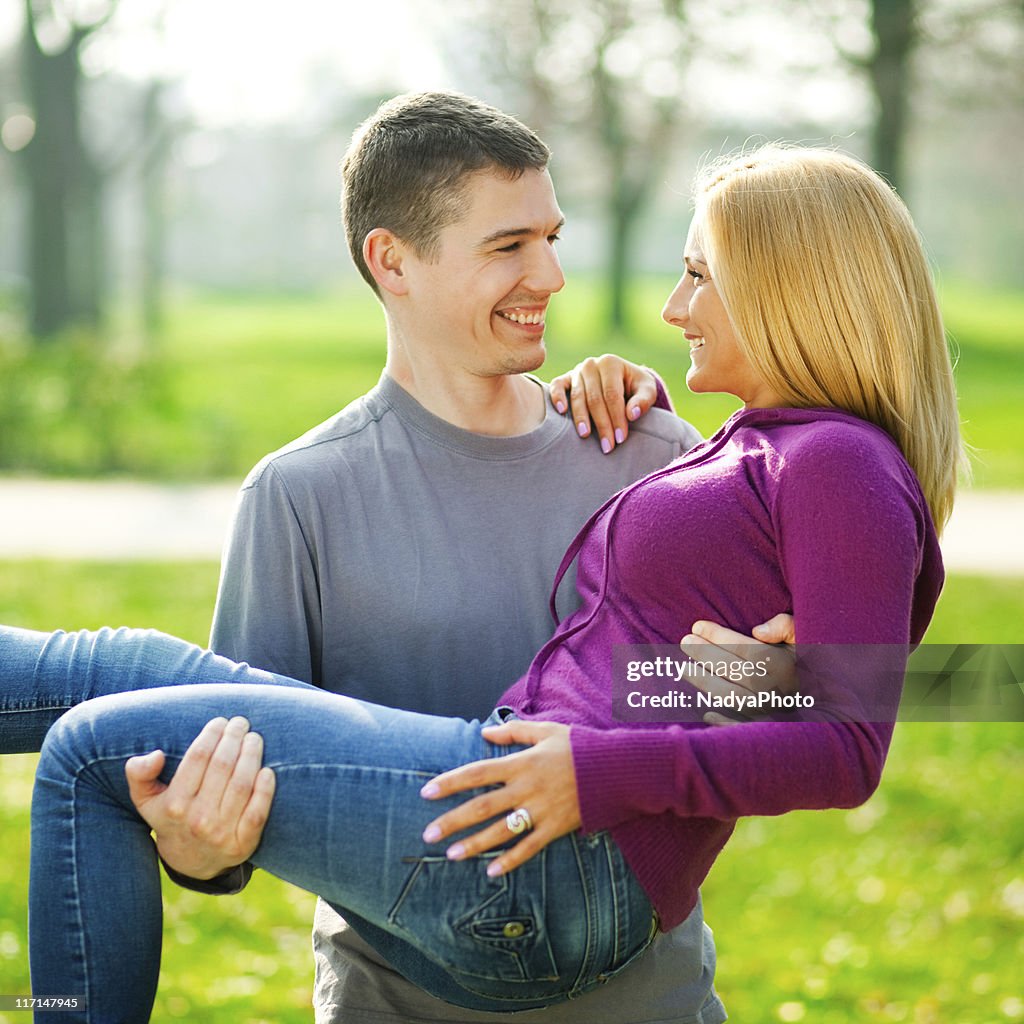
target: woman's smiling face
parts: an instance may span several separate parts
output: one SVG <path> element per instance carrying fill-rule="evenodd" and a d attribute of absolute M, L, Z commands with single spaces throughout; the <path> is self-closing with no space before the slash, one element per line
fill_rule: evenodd
<path fill-rule="evenodd" d="M 680 328 L 689 343 L 691 362 L 686 379 L 688 388 L 694 393 L 725 392 L 741 397 L 746 407 L 769 407 L 783 404 L 781 398 L 764 382 L 746 357 L 738 341 L 732 322 L 715 284 L 700 238 L 699 216 L 695 216 L 688 233 L 684 255 L 685 271 L 663 308 L 662 317 L 670 325 Z"/>

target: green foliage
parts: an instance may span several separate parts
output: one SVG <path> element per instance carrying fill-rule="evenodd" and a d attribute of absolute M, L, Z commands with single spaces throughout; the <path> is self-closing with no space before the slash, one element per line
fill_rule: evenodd
<path fill-rule="evenodd" d="M 882 786 L 868 804 L 852 811 L 807 812 L 743 821 L 704 887 L 705 914 L 715 931 L 719 955 L 718 986 L 734 1020 L 891 1024 L 997 1024 L 1024 1020 L 1017 978 L 1024 953 L 1024 875 L 1021 871 L 1024 807 L 1019 798 L 1024 759 L 1019 723 L 899 725 Z M 312 965 L 309 944 L 313 897 L 259 873 L 241 896 L 216 898 L 186 892 L 165 882 L 165 953 L 155 1020 L 201 1020 L 217 1024 L 298 1024 L 311 1020 Z M 0 620 L 39 629 L 120 623 L 158 627 L 201 643 L 207 635 L 218 571 L 213 563 L 174 564 L 68 563 L 0 561 Z M 29 803 L 34 756 L 0 757 L 0 993 L 28 992 L 26 925 Z M 934 642 L 1015 642 L 1024 616 L 1023 582 L 952 576 L 928 638 Z"/>
<path fill-rule="evenodd" d="M 1022 421 L 1020 387 L 1024 377 L 1024 296 L 1015 292 L 991 292 L 955 283 L 942 286 L 941 295 L 946 325 L 955 351 L 958 355 L 957 382 L 965 438 L 972 447 L 975 485 L 981 487 L 1018 487 L 1024 485 L 1024 449 L 1021 445 Z"/>
<path fill-rule="evenodd" d="M 0 464 L 4 469 L 62 474 L 93 474 L 133 470 L 143 455 L 137 421 L 142 409 L 167 410 L 167 397 L 159 362 L 109 350 L 84 333 L 72 333 L 35 348 L 8 344 L 0 347 Z"/>
<path fill-rule="evenodd" d="M 1013 577 L 998 577 L 992 578 L 956 574 L 948 577 L 931 623 L 925 637 L 926 643 L 1022 643 L 1021 628 L 1024 621 L 1024 589 L 1021 579 Z"/>
<path fill-rule="evenodd" d="M 328 417 L 375 383 L 384 360 L 384 330 L 380 308 L 367 287 L 354 285 L 338 294 L 315 296 L 193 296 L 179 301 L 169 312 L 167 333 L 158 349 L 139 356 L 137 349 L 104 348 L 81 338 L 36 349 L 0 344 L 0 469 L 79 475 L 120 473 L 157 478 L 241 477 L 258 459 Z M 976 484 L 987 487 L 1024 485 L 1024 452 L 1016 442 L 1020 429 L 1018 383 L 1024 376 L 1024 295 L 986 292 L 950 284 L 942 291 L 950 332 L 959 352 L 958 377 L 967 438 L 977 448 Z M 661 322 L 659 311 L 674 282 L 653 276 L 640 281 L 631 300 L 632 335 L 609 338 L 603 328 L 604 294 L 596 282 L 577 275 L 551 305 L 547 375 L 568 369 L 584 356 L 612 350 L 655 367 L 664 376 L 681 412 L 706 434 L 712 432 L 738 404 L 727 396 L 691 396 L 684 387 L 688 357 L 679 333 Z"/>
<path fill-rule="evenodd" d="M 0 561 L 0 623 L 41 630 L 95 629 L 105 625 L 159 629 L 204 646 L 208 640 L 219 570 L 215 562 L 69 562 L 45 560 Z"/>
<path fill-rule="evenodd" d="M 898 726 L 881 787 L 867 803 L 851 811 L 797 812 L 778 818 L 745 819 L 717 862 L 704 888 L 705 913 L 716 934 L 719 962 L 718 985 L 733 1019 L 744 1021 L 803 1021 L 832 1024 L 905 1021 L 909 1024 L 993 1024 L 1024 1019 L 1018 969 L 1024 955 L 1024 877 L 1021 873 L 1024 808 L 1017 796 L 1024 767 L 1019 724 L 915 724 Z"/>

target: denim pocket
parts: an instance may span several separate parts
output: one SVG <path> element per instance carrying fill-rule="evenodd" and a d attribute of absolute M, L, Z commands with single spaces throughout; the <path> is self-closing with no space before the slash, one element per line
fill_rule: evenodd
<path fill-rule="evenodd" d="M 507 875 L 489 879 L 485 868 L 497 853 L 461 861 L 450 861 L 442 856 L 415 858 L 407 880 L 389 915 L 390 923 L 401 930 L 425 954 L 453 974 L 490 981 L 511 982 L 549 982 L 558 980 L 558 971 L 550 945 L 545 920 L 545 850 Z"/>
<path fill-rule="evenodd" d="M 601 972 L 596 979 L 599 984 L 605 984 L 622 972 L 647 952 L 657 936 L 659 929 L 659 921 L 657 915 L 652 911 L 650 923 L 646 937 L 635 947 L 627 952 L 623 958 L 608 969 Z"/>
<path fill-rule="evenodd" d="M 620 904 L 625 913 L 619 920 L 619 941 L 625 945 L 613 962 L 597 976 L 597 983 L 606 983 L 623 971 L 644 954 L 653 943 L 659 931 L 659 918 L 634 874 L 627 866 L 618 845 L 604 832 L 603 838 L 612 877 L 618 879 Z"/>

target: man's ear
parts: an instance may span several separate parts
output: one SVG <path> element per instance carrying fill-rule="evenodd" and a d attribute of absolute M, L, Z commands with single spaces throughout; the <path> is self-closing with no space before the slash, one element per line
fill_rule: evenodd
<path fill-rule="evenodd" d="M 406 247 L 392 232 L 382 228 L 374 228 L 365 238 L 363 244 L 363 258 L 372 275 L 382 291 L 395 295 L 405 295 L 408 289 L 408 282 L 403 270 L 403 261 L 406 255 Z"/>

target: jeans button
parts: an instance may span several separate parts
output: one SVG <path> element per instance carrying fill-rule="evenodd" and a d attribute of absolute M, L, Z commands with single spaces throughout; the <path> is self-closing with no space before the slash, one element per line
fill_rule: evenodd
<path fill-rule="evenodd" d="M 512 921 L 505 924 L 503 929 L 503 933 L 506 938 L 512 939 L 521 937 L 525 931 L 525 926 L 520 922 Z"/>

